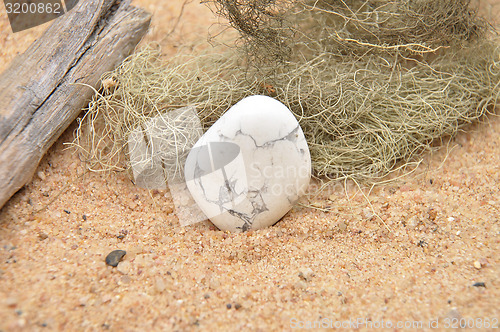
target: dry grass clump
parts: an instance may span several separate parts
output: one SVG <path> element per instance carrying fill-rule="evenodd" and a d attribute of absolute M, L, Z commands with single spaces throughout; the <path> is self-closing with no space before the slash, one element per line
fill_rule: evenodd
<path fill-rule="evenodd" d="M 298 56 L 314 56 L 326 52 L 341 56 L 363 56 L 367 53 L 385 52 L 392 56 L 396 53 L 413 54 L 432 53 L 441 48 L 462 44 L 471 41 L 483 39 L 493 29 L 485 20 L 478 16 L 470 0 L 400 0 L 396 1 L 380 0 L 207 0 L 212 4 L 217 14 L 227 18 L 233 28 L 240 32 L 241 38 L 249 56 L 267 62 L 271 59 L 283 61 L 297 61 Z"/>
<path fill-rule="evenodd" d="M 388 174 L 400 162 L 413 162 L 418 154 L 429 148 L 432 141 L 447 135 L 453 135 L 465 125 L 492 111 L 500 96 L 500 60 L 498 42 L 492 35 L 492 28 L 483 20 L 477 17 L 468 0 L 405 0 L 399 1 L 367 0 L 281 0 L 215 0 L 210 2 L 217 13 L 227 18 L 232 26 L 240 32 L 238 47 L 226 49 L 218 48 L 189 55 L 182 52 L 164 62 L 159 49 L 150 47 L 133 55 L 114 71 L 103 78 L 103 82 L 113 82 L 112 86 L 102 90 L 91 102 L 86 117 L 91 121 L 82 121 L 76 144 L 87 147 L 87 157 L 108 169 L 115 166 L 126 167 L 118 162 L 129 133 L 152 117 L 185 106 L 195 106 L 206 129 L 230 107 L 245 96 L 256 94 L 271 95 L 289 107 L 300 122 L 310 147 L 315 175 L 333 178 L 351 178 L 373 182 Z M 83 131 L 83 125 L 91 128 Z"/>

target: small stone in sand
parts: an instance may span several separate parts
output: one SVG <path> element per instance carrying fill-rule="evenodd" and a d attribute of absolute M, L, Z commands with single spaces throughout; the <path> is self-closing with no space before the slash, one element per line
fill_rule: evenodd
<path fill-rule="evenodd" d="M 480 262 L 479 261 L 475 261 L 473 264 L 475 268 L 479 270 L 479 268 L 480 270 L 482 266 Z"/>
<path fill-rule="evenodd" d="M 461 318 L 462 320 L 462 315 L 460 313 L 457 309 L 458 308 L 453 308 L 447 313 L 446 317 L 451 320 L 455 320 L 460 321 Z"/>
<path fill-rule="evenodd" d="M 155 289 L 158 293 L 162 293 L 166 288 L 166 285 L 163 278 L 157 277 L 155 280 Z"/>
<path fill-rule="evenodd" d="M 122 250 L 114 250 L 107 255 L 105 259 L 106 264 L 110 266 L 116 267 L 121 260 L 126 254 L 126 251 Z"/>
<path fill-rule="evenodd" d="M 43 171 L 39 171 L 38 173 L 37 171 L 37 175 L 43 182 L 46 178 L 46 176 Z"/>
<path fill-rule="evenodd" d="M 486 286 L 484 282 L 477 282 L 472 285 L 475 287 L 482 287 L 486 288 Z"/>
<path fill-rule="evenodd" d="M 117 270 L 121 273 L 125 275 L 129 274 L 132 267 L 130 261 L 124 261 L 117 266 Z"/>
<path fill-rule="evenodd" d="M 242 307 L 242 305 L 238 303 L 237 302 L 234 306 L 235 309 L 238 310 Z"/>
<path fill-rule="evenodd" d="M 229 302 L 227 305 L 226 303 L 226 308 L 229 309 L 231 309 L 232 306 Z"/>
<path fill-rule="evenodd" d="M 4 300 L 4 304 L 8 307 L 15 307 L 17 305 L 18 301 L 16 297 L 9 297 Z"/>
<path fill-rule="evenodd" d="M 311 279 L 314 275 L 314 274 L 311 268 L 307 267 L 300 270 L 298 275 L 299 277 L 300 278 L 306 281 L 312 280 Z"/>

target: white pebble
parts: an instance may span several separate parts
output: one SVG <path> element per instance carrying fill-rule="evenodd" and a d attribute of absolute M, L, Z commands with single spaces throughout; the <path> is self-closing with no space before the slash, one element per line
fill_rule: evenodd
<path fill-rule="evenodd" d="M 310 153 L 303 132 L 294 116 L 284 104 L 272 98 L 264 96 L 251 96 L 240 101 L 229 110 L 203 135 L 190 152 L 186 161 L 185 176 L 188 188 L 197 204 L 207 217 L 221 230 L 240 231 L 263 228 L 273 225 L 289 211 L 295 202 L 307 189 L 311 175 L 311 164 Z"/>

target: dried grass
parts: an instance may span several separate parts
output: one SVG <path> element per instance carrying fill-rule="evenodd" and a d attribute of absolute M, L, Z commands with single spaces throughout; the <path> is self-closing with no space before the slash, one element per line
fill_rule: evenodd
<path fill-rule="evenodd" d="M 122 157 L 128 134 L 153 117 L 184 106 L 195 106 L 206 129 L 240 99 L 253 94 L 266 94 L 276 98 L 289 107 L 300 122 L 310 147 L 315 175 L 331 178 L 351 178 L 373 183 L 390 173 L 398 165 L 409 165 L 437 139 L 454 134 L 466 125 L 492 111 L 500 96 L 500 54 L 498 41 L 491 26 L 476 15 L 468 0 L 372 1 L 347 0 L 299 1 L 245 0 L 215 0 L 210 2 L 215 12 L 227 18 L 232 26 L 240 32 L 240 39 L 233 43 L 238 47 L 217 47 L 189 55 L 184 52 L 166 60 L 161 58 L 161 49 L 151 45 L 127 59 L 119 68 L 103 77 L 103 89 L 94 97 L 78 130 L 75 144 L 84 148 L 86 158 L 100 169 L 128 168 Z"/>

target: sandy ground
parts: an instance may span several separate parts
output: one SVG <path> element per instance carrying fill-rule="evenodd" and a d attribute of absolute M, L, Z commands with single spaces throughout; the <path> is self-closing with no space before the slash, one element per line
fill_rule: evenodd
<path fill-rule="evenodd" d="M 74 124 L 67 130 L 41 161 L 34 179 L 14 196 L 0 212 L 0 331 L 37 330 L 112 330 L 116 331 L 159 330 L 257 330 L 290 330 L 295 327 L 329 326 L 365 330 L 381 327 L 397 330 L 406 325 L 422 329 L 456 327 L 465 323 L 474 329 L 491 330 L 500 326 L 500 118 L 490 118 L 458 135 L 446 148 L 426 157 L 416 173 L 390 185 L 377 187 L 369 195 L 370 205 L 351 183 L 347 185 L 347 196 L 340 184 L 314 200 L 325 212 L 298 206 L 272 228 L 242 234 L 224 233 L 207 223 L 186 227 L 179 226 L 169 193 L 164 191 L 149 192 L 134 186 L 125 174 L 88 173 L 76 154 L 63 145 L 73 139 Z M 193 2 L 187 5 L 177 31 L 183 32 L 177 44 L 163 45 L 167 53 L 203 34 L 218 20 L 203 5 Z M 0 71 L 37 37 L 48 25 L 12 35 L 4 9 L 0 5 Z M 182 1 L 138 0 L 134 3 L 154 13 L 153 27 L 146 40 L 161 40 L 170 32 L 181 9 Z M 127 254 L 116 269 L 105 264 L 105 256 L 114 249 L 126 250 Z"/>

